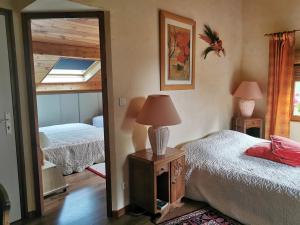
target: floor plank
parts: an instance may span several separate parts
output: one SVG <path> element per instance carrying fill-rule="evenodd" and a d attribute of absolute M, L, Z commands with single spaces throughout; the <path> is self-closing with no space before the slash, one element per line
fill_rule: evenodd
<path fill-rule="evenodd" d="M 107 218 L 106 213 L 106 202 L 105 179 L 102 178 L 87 170 L 80 173 L 76 173 L 65 177 L 67 182 L 69 185 L 67 192 L 53 195 L 45 199 L 45 214 L 43 217 L 17 223 L 16 225 L 148 225 L 152 224 L 150 217 L 145 215 L 137 216 L 125 215 L 118 219 Z M 184 203 L 183 207 L 175 209 L 167 215 L 165 219 L 176 217 L 206 206 L 206 204 L 187 200 Z"/>

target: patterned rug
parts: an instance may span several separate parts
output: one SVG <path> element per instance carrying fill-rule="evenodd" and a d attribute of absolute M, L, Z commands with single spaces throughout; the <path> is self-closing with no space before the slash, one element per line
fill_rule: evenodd
<path fill-rule="evenodd" d="M 242 225 L 242 224 L 226 216 L 219 212 L 214 209 L 207 207 L 208 208 L 201 209 L 170 220 L 159 224 L 160 225 Z"/>

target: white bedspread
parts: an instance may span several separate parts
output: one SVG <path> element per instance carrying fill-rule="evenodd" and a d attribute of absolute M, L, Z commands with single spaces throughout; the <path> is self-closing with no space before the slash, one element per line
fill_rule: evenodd
<path fill-rule="evenodd" d="M 186 183 L 186 197 L 196 200 L 208 202 L 213 207 L 245 224 L 258 225 L 296 225 L 300 224 L 300 169 L 263 159 L 248 156 L 244 154 L 245 150 L 249 147 L 255 144 L 266 141 L 262 139 L 254 138 L 238 132 L 226 130 L 216 133 L 205 138 L 187 144 L 183 147 L 186 151 L 187 168 Z"/>
<path fill-rule="evenodd" d="M 94 163 L 105 162 L 104 143 L 104 137 L 103 128 L 97 128 L 93 126 L 85 124 L 79 123 L 74 123 L 72 124 L 65 124 L 39 128 L 40 132 L 44 132 L 50 141 L 49 145 L 43 148 L 46 160 L 58 165 L 62 166 L 64 175 L 70 174 L 74 172 L 79 172 L 83 171 L 87 167 L 93 165 Z"/>

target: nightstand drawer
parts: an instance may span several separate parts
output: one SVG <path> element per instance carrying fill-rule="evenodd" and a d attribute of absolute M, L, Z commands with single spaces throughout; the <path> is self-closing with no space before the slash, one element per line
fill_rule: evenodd
<path fill-rule="evenodd" d="M 169 170 L 169 164 L 167 163 L 165 164 L 163 164 L 157 165 L 155 169 L 156 175 L 159 175 L 165 172 L 168 172 Z"/>
<path fill-rule="evenodd" d="M 261 120 L 248 120 L 250 121 L 246 121 L 246 126 L 247 128 L 256 127 L 260 127 L 261 125 Z"/>

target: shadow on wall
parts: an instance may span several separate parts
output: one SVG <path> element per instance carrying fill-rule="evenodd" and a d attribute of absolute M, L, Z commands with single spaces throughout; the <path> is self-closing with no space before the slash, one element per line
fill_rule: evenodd
<path fill-rule="evenodd" d="M 146 99 L 145 97 L 136 97 L 138 98 L 134 98 L 129 102 L 127 110 L 121 126 L 121 130 L 126 133 L 130 135 L 131 135 L 135 153 L 137 150 L 145 149 L 146 147 L 147 135 L 147 130 L 146 126 L 136 123 L 136 119 Z M 127 157 L 126 160 L 123 165 L 123 176 L 124 178 L 122 186 L 124 191 L 128 188 L 129 184 L 128 182 L 129 178 L 129 173 L 128 175 L 129 169 L 128 167 L 129 165 Z M 125 194 L 124 196 L 125 200 L 125 202 L 129 202 L 129 196 Z"/>
<path fill-rule="evenodd" d="M 233 98 L 233 94 L 238 87 L 241 81 L 241 71 L 235 71 L 233 76 L 232 77 L 230 87 L 230 93 L 232 96 L 232 109 L 233 115 L 231 116 L 236 117 L 238 116 L 238 99 L 234 97 Z M 230 126 L 231 128 L 231 125 Z"/>
<path fill-rule="evenodd" d="M 266 113 L 267 99 L 268 78 L 268 74 L 258 74 L 258 77 L 262 78 L 263 77 L 267 77 L 263 79 L 259 79 L 253 76 L 253 74 L 251 74 L 246 71 L 243 71 L 242 69 L 241 73 L 243 76 L 243 80 L 252 81 L 257 81 L 260 88 L 263 94 L 263 98 L 255 101 L 255 106 L 254 110 L 253 117 L 259 117 L 264 118 Z"/>
<path fill-rule="evenodd" d="M 122 124 L 121 129 L 127 133 L 131 133 L 132 137 L 132 142 L 134 146 L 135 151 L 141 150 L 146 148 L 147 134 L 147 130 L 146 126 L 136 123 L 136 119 L 146 99 L 145 97 L 138 97 L 131 100 L 128 106 L 126 114 Z"/>

